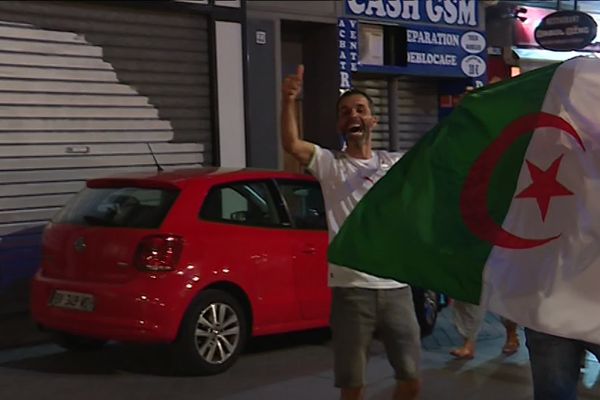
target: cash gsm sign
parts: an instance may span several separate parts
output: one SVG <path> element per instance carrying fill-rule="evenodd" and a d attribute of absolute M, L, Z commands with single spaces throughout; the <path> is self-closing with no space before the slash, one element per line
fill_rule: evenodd
<path fill-rule="evenodd" d="M 401 21 L 450 25 L 472 27 L 478 26 L 478 4 L 477 0 L 345 0 L 345 9 L 346 15 L 358 18 L 364 18 L 391 21 Z"/>

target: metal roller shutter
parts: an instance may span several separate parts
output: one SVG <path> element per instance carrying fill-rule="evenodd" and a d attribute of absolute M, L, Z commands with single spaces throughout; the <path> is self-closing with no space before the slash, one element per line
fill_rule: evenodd
<path fill-rule="evenodd" d="M 353 86 L 367 93 L 372 98 L 375 108 L 371 111 L 379 118 L 379 122 L 372 134 L 372 148 L 385 150 L 389 149 L 389 120 L 388 97 L 388 80 L 363 78 L 365 77 L 353 77 Z"/>
<path fill-rule="evenodd" d="M 122 2 L 97 2 L 1 1 L 0 9 L 0 290 L 18 275 L 27 276 L 36 265 L 30 265 L 18 272 L 16 266 L 23 263 L 39 243 L 39 232 L 45 223 L 87 179 L 108 174 L 156 170 L 150 148 L 160 164 L 166 168 L 211 164 L 212 138 L 207 17 L 195 13 L 122 7 Z"/>
<path fill-rule="evenodd" d="M 396 132 L 397 140 L 396 149 L 403 152 L 409 149 L 428 131 L 438 122 L 438 100 L 437 81 L 431 78 L 425 78 L 404 76 L 390 79 L 396 80 L 396 98 L 397 106 L 395 118 L 396 122 Z M 353 86 L 364 91 L 371 96 L 375 105 L 374 113 L 379 117 L 380 121 L 373 133 L 373 149 L 392 149 L 390 138 L 392 134 L 389 104 L 389 91 L 390 85 L 388 79 L 374 78 L 367 78 L 359 76 L 353 78 Z"/>
<path fill-rule="evenodd" d="M 437 124 L 438 120 L 438 96 L 437 81 L 431 78 L 405 77 L 398 78 L 397 103 L 398 101 L 397 116 L 397 132 L 398 142 L 396 147 L 400 151 L 407 151 L 427 132 Z"/>

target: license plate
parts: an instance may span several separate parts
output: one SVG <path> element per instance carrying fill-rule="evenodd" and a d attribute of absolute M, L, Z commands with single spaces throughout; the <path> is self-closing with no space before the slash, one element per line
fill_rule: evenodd
<path fill-rule="evenodd" d="M 49 303 L 50 306 L 88 312 L 93 311 L 95 306 L 94 297 L 88 294 L 73 292 L 60 290 L 56 290 L 51 297 Z"/>

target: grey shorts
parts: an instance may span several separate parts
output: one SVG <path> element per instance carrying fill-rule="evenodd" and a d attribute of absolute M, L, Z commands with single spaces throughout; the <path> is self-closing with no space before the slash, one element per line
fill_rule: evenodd
<path fill-rule="evenodd" d="M 331 326 L 333 338 L 335 387 L 352 388 L 365 386 L 365 373 L 371 340 L 375 337 L 381 340 L 384 344 L 388 359 L 395 371 L 396 380 L 407 380 L 418 379 L 421 353 L 420 329 L 415 315 L 411 291 L 409 287 L 397 289 L 372 289 L 335 287 L 332 292 L 333 296 L 331 312 Z"/>

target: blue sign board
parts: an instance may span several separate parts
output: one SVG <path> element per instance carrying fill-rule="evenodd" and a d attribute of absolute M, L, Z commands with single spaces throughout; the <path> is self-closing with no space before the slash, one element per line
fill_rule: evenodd
<path fill-rule="evenodd" d="M 340 18 L 338 21 L 338 54 L 340 77 L 340 89 L 348 89 L 352 87 L 351 80 L 351 74 L 358 71 L 358 21 L 352 19 Z"/>
<path fill-rule="evenodd" d="M 478 0 L 345 0 L 345 16 L 354 18 L 379 20 L 389 22 L 401 22 L 459 26 L 474 29 L 479 26 L 479 13 Z"/>
<path fill-rule="evenodd" d="M 442 28 L 419 25 L 404 25 L 407 30 L 407 65 L 403 67 L 398 66 L 358 65 L 359 72 L 384 73 L 444 77 L 457 77 L 473 79 L 474 86 L 481 86 L 486 83 L 487 79 L 486 71 L 487 45 L 485 36 L 480 32 L 473 30 L 463 30 L 448 28 Z"/>

